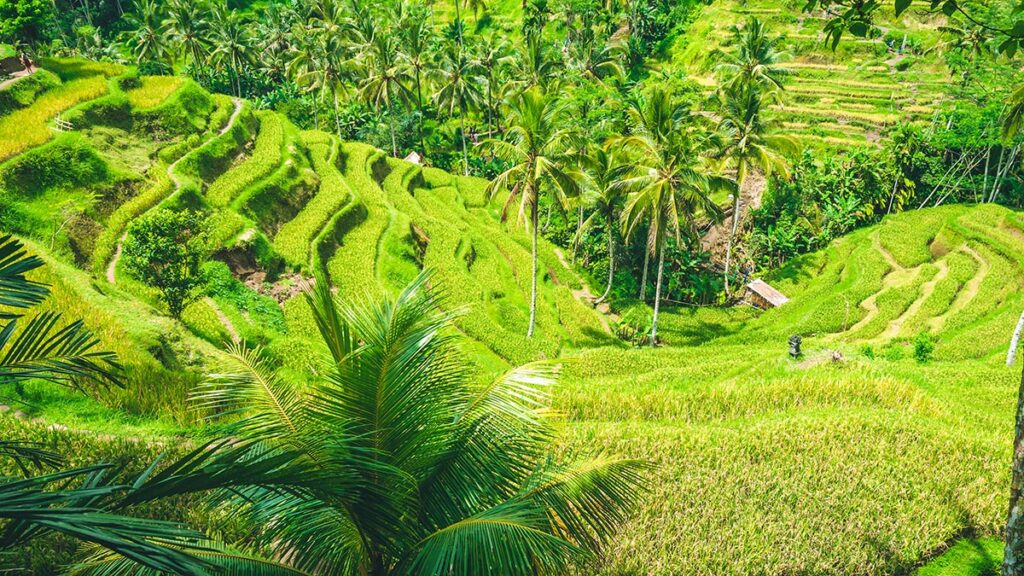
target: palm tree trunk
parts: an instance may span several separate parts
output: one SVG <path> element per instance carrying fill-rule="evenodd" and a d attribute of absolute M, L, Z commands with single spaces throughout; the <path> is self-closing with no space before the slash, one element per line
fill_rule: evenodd
<path fill-rule="evenodd" d="M 1024 500 L 1022 496 L 1024 492 L 1024 373 L 1022 373 L 1021 383 L 1018 392 L 1018 400 L 1015 425 L 1015 434 L 1012 457 L 1012 476 L 1007 520 L 1005 530 L 1005 544 L 1002 571 L 1003 576 L 1024 576 Z"/>
<path fill-rule="evenodd" d="M 572 256 L 571 263 L 575 265 L 579 247 L 582 226 L 584 221 L 583 214 L 584 209 L 582 204 L 579 206 L 576 233 L 574 237 Z"/>
<path fill-rule="evenodd" d="M 393 156 L 396 157 L 398 156 L 394 120 L 393 107 L 390 98 L 388 100 L 387 108 L 389 120 L 390 133 L 393 152 Z"/>
<path fill-rule="evenodd" d="M 468 156 L 466 140 L 466 134 L 464 118 L 465 118 L 465 109 L 460 105 L 460 126 L 462 149 L 464 165 L 464 175 L 468 176 Z"/>
<path fill-rule="evenodd" d="M 644 252 L 644 262 L 639 296 L 641 301 L 646 301 L 645 297 L 646 295 L 646 287 L 649 264 L 650 252 L 645 245 Z"/>
<path fill-rule="evenodd" d="M 341 128 L 337 88 L 332 86 L 333 106 L 334 110 L 334 114 L 336 125 L 336 129 L 339 139 L 341 136 Z"/>
<path fill-rule="evenodd" d="M 727 249 L 724 270 L 724 285 L 727 298 L 731 298 L 731 293 L 729 279 L 732 251 L 740 219 L 741 201 L 743 182 L 743 178 L 738 175 L 743 171 L 738 170 L 737 189 L 734 199 L 732 221 L 731 228 L 727 243 Z"/>
<path fill-rule="evenodd" d="M 460 53 L 464 48 L 462 29 L 462 23 L 460 11 L 460 4 L 461 0 L 455 0 L 454 5 L 455 3 L 456 21 L 458 25 L 457 31 L 458 35 L 458 42 Z"/>
<path fill-rule="evenodd" d="M 615 258 L 614 249 L 615 249 L 613 229 L 613 219 L 608 217 L 608 224 L 607 228 L 608 238 L 609 266 L 607 284 L 605 291 L 595 302 L 595 304 L 599 304 L 605 301 L 609 296 L 613 285 Z"/>
<path fill-rule="evenodd" d="M 415 79 L 417 95 L 417 106 L 419 111 L 418 126 L 418 138 L 421 154 L 425 155 L 426 151 L 423 136 L 423 131 L 424 115 L 423 102 L 421 88 L 421 72 L 419 67 L 417 67 Z"/>
<path fill-rule="evenodd" d="M 663 274 L 664 248 L 664 240 L 659 250 L 658 263 L 658 268 L 655 299 L 650 340 L 650 345 L 653 347 L 657 345 L 657 328 L 660 305 Z"/>
<path fill-rule="evenodd" d="M 527 338 L 531 338 L 535 327 L 537 300 L 538 268 L 538 240 L 539 206 L 536 197 L 532 203 L 531 210 L 532 252 L 532 268 L 530 314 L 527 334 Z"/>
<path fill-rule="evenodd" d="M 314 115 L 315 127 L 316 131 L 320 129 L 319 124 L 319 110 L 318 101 L 319 99 L 317 94 L 313 93 L 312 96 L 312 100 Z"/>

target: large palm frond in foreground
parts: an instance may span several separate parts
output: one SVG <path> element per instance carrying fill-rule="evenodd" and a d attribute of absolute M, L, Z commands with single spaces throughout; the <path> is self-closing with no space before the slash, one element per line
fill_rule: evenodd
<path fill-rule="evenodd" d="M 119 384 L 117 376 L 120 366 L 112 353 L 98 350 L 98 341 L 80 320 L 61 326 L 61 315 L 53 312 L 43 312 L 22 323 L 23 314 L 17 312 L 42 303 L 49 294 L 47 285 L 29 279 L 26 274 L 44 265 L 39 257 L 29 255 L 21 242 L 9 235 L 0 237 L 0 320 L 7 320 L 0 328 L 0 381 L 10 382 L 35 378 L 40 378 L 76 388 L 85 380 L 102 385 Z"/>
<path fill-rule="evenodd" d="M 328 375 L 302 393 L 278 379 L 257 353 L 235 350 L 232 371 L 212 378 L 198 396 L 208 407 L 235 415 L 229 427 L 234 439 L 270 450 L 298 451 L 313 469 L 325 471 L 336 481 L 306 483 L 284 491 L 275 486 L 236 491 L 238 506 L 262 529 L 251 544 L 296 570 L 327 574 L 552 574 L 592 557 L 626 518 L 641 493 L 643 463 L 609 458 L 560 462 L 548 455 L 552 436 L 548 407 L 554 367 L 542 364 L 514 369 L 483 386 L 472 386 L 454 345 L 449 316 L 440 312 L 439 299 L 426 289 L 427 275 L 422 275 L 395 300 L 355 305 L 338 304 L 322 277 L 306 296 L 330 356 Z"/>

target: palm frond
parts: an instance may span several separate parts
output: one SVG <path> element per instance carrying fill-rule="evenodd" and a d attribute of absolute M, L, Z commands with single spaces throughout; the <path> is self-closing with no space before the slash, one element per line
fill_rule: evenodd
<path fill-rule="evenodd" d="M 422 540 L 398 566 L 397 573 L 424 576 L 472 576 L 482 574 L 501 574 L 505 576 L 519 576 L 562 573 L 569 566 L 590 556 L 587 550 L 579 547 L 545 530 L 547 520 L 543 512 L 529 502 L 521 501 L 510 501 L 435 531 Z"/>
<path fill-rule="evenodd" d="M 33 378 L 43 378 L 77 388 L 77 379 L 83 379 L 102 385 L 122 385 L 116 374 L 122 369 L 114 353 L 95 350 L 99 342 L 80 320 L 59 328 L 60 313 L 44 312 L 31 319 L 20 332 L 16 334 L 18 319 L 11 319 L 0 331 L 0 376 L 13 380 Z"/>
<path fill-rule="evenodd" d="M 237 550 L 215 541 L 201 541 L 196 543 L 201 549 L 189 551 L 191 555 L 208 563 L 212 572 L 221 576 L 311 576 L 311 573 L 290 566 L 285 563 Z M 127 558 L 107 550 L 98 550 L 69 570 L 69 576 L 165 576 L 165 572 L 141 565 Z"/>
<path fill-rule="evenodd" d="M 27 273 L 42 266 L 43 262 L 39 257 L 27 255 L 22 242 L 7 234 L 0 237 L 0 306 L 24 309 L 40 303 L 49 295 L 49 288 L 44 284 L 29 280 L 26 276 Z M 0 311 L 0 320 L 12 319 L 18 315 Z"/>

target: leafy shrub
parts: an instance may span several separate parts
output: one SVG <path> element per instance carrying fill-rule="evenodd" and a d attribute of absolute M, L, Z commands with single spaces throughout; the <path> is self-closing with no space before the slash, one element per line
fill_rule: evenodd
<path fill-rule="evenodd" d="M 621 313 L 621 317 L 615 327 L 616 335 L 622 339 L 636 346 L 648 344 L 653 322 L 653 310 L 644 303 L 638 302 L 627 306 Z"/>
<path fill-rule="evenodd" d="M 913 354 L 916 360 L 920 363 L 924 363 L 930 360 L 935 347 L 935 344 L 930 334 L 921 331 L 913 340 Z"/>
<path fill-rule="evenodd" d="M 39 95 L 60 85 L 61 81 L 59 77 L 46 69 L 39 69 L 33 74 L 18 80 L 5 89 L 0 91 L 0 116 L 7 114 L 17 109 L 25 108 L 33 103 Z"/>
<path fill-rule="evenodd" d="M 120 89 L 126 91 L 134 89 L 141 88 L 143 84 L 138 72 L 136 71 L 130 71 L 118 77 L 117 82 Z"/>
<path fill-rule="evenodd" d="M 201 266 L 206 257 L 206 223 L 196 212 L 160 209 L 149 213 L 129 225 L 123 249 L 123 261 L 126 269 L 139 279 L 158 289 L 172 316 L 178 317 L 187 305 L 198 297 L 200 289 L 204 282 Z"/>

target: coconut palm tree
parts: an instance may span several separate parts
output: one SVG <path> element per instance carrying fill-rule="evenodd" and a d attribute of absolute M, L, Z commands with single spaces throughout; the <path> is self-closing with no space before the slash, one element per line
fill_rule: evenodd
<path fill-rule="evenodd" d="M 225 8 L 213 11 L 214 17 L 211 23 L 211 28 L 214 47 L 210 55 L 212 62 L 226 67 L 231 75 L 234 94 L 237 98 L 241 96 L 240 74 L 243 67 L 251 62 L 252 41 L 249 31 L 251 24 L 236 12 Z"/>
<path fill-rule="evenodd" d="M 618 219 L 618 215 L 628 191 L 623 182 L 632 169 L 631 165 L 622 161 L 620 150 L 613 148 L 595 147 L 585 160 L 585 168 L 590 177 L 584 192 L 584 199 L 595 209 L 584 222 L 577 233 L 576 243 L 578 244 L 583 233 L 596 224 L 598 219 L 603 219 L 608 239 L 609 270 L 606 288 L 595 304 L 603 302 L 610 296 L 613 284 L 615 268 L 615 225 Z"/>
<path fill-rule="evenodd" d="M 131 26 L 126 43 L 131 49 L 137 63 L 145 61 L 161 61 L 168 57 L 164 27 L 162 21 L 163 16 L 159 4 L 154 0 L 136 0 L 136 11 L 125 15 Z"/>
<path fill-rule="evenodd" d="M 395 102 L 404 102 L 408 100 L 409 92 L 406 84 L 411 80 L 408 69 L 402 66 L 399 60 L 396 40 L 392 34 L 376 34 L 372 39 L 365 64 L 366 75 L 360 86 L 360 91 L 364 99 L 379 110 L 386 109 L 388 115 L 393 156 L 398 156 L 394 112 Z"/>
<path fill-rule="evenodd" d="M 513 61 L 512 82 L 520 91 L 526 91 L 533 87 L 538 87 L 544 91 L 550 91 L 553 84 L 557 82 L 557 75 L 562 65 L 560 53 L 551 50 L 539 35 L 530 35 L 522 45 Z"/>
<path fill-rule="evenodd" d="M 202 73 L 208 50 L 208 43 L 209 23 L 205 16 L 208 11 L 203 2 L 194 2 L 187 0 L 174 0 L 169 5 L 167 12 L 168 16 L 164 23 L 169 38 L 180 46 L 184 53 L 190 57 L 193 65 L 197 67 L 197 72 Z"/>
<path fill-rule="evenodd" d="M 634 235 L 644 222 L 647 226 L 646 254 L 656 258 L 657 280 L 650 343 L 655 346 L 663 280 L 665 248 L 671 234 L 679 245 L 683 235 L 696 236 L 695 220 L 699 213 L 719 218 L 722 212 L 710 197 L 715 191 L 735 188 L 734 181 L 711 175 L 700 149 L 700 139 L 690 133 L 686 121 L 688 114 L 683 107 L 673 102 L 667 93 L 657 88 L 645 98 L 637 109 L 631 110 L 637 124 L 634 134 L 617 139 L 615 143 L 634 156 L 637 162 L 633 174 L 622 181 L 621 186 L 631 191 L 621 215 L 623 234 L 627 237 Z"/>
<path fill-rule="evenodd" d="M 547 410 L 552 374 L 550 366 L 532 365 L 511 370 L 486 387 L 473 386 L 460 361 L 447 314 L 438 311 L 443 303 L 426 289 L 428 275 L 423 274 L 394 300 L 355 305 L 340 305 L 324 278 L 306 295 L 328 354 L 323 375 L 302 392 L 283 379 L 253 350 L 233 349 L 230 369 L 211 378 L 198 392 L 199 405 L 225 416 L 224 434 L 255 451 L 299 455 L 287 468 L 305 467 L 308 472 L 334 482 L 298 479 L 293 487 L 266 478 L 267 486 L 234 487 L 252 454 L 228 466 L 226 457 L 208 457 L 225 466 L 220 474 L 237 495 L 227 501 L 258 530 L 250 546 L 269 551 L 293 572 L 273 573 L 467 575 L 524 575 L 559 572 L 595 554 L 614 533 L 642 492 L 644 463 L 607 458 L 586 461 L 558 460 L 549 455 L 552 433 Z M 165 495 L 198 482 L 208 483 L 210 465 L 198 467 L 185 464 L 149 481 L 137 498 Z M 106 574 L 114 574 L 115 562 L 110 562 Z"/>
<path fill-rule="evenodd" d="M 719 54 L 724 61 L 718 65 L 717 71 L 723 77 L 725 86 L 739 84 L 754 84 L 768 91 L 784 90 L 784 79 L 792 73 L 781 64 L 788 56 L 780 50 L 783 37 L 769 37 L 766 25 L 754 16 L 743 26 L 730 26 L 730 40 L 725 44 L 733 49 Z"/>
<path fill-rule="evenodd" d="M 404 2 L 399 5 L 399 15 L 395 18 L 399 41 L 399 58 L 405 69 L 404 73 L 412 76 L 414 83 L 416 105 L 419 113 L 418 134 L 422 153 L 424 149 L 423 132 L 424 115 L 424 104 L 423 87 L 431 62 L 431 51 L 436 39 L 434 30 L 430 25 L 422 5 Z"/>
<path fill-rule="evenodd" d="M 532 238 L 532 270 L 530 315 L 527 337 L 532 337 L 536 319 L 538 264 L 539 201 L 542 194 L 548 194 L 553 204 L 564 210 L 570 197 L 578 196 L 582 177 L 575 169 L 575 161 L 570 153 L 573 148 L 573 132 L 563 124 L 563 107 L 551 97 L 544 94 L 536 87 L 521 93 L 513 99 L 509 108 L 509 126 L 502 139 L 490 139 L 483 142 L 484 147 L 511 166 L 488 185 L 488 191 L 492 196 L 504 190 L 509 192 L 505 210 L 514 202 L 519 202 L 519 221 L 529 218 L 529 228 Z"/>
<path fill-rule="evenodd" d="M 483 98 L 482 89 L 486 81 L 483 76 L 483 70 L 468 54 L 457 45 L 449 45 L 441 61 L 435 82 L 436 88 L 434 99 L 438 108 L 446 113 L 450 119 L 458 109 L 459 119 L 464 174 L 468 175 L 469 165 L 465 119 L 470 109 L 478 107 Z"/>
<path fill-rule="evenodd" d="M 782 154 L 795 152 L 799 146 L 791 137 L 776 134 L 776 124 L 765 116 L 768 95 L 754 83 L 737 83 L 728 86 L 720 92 L 720 113 L 719 130 L 716 138 L 720 141 L 717 156 L 732 162 L 736 170 L 737 192 L 733 198 L 732 220 L 724 265 L 724 281 L 727 297 L 731 297 L 729 273 L 735 238 L 742 215 L 743 185 L 752 169 L 760 170 L 766 177 L 777 171 L 788 176 L 788 163 Z"/>
<path fill-rule="evenodd" d="M 494 123 L 494 116 L 496 115 L 497 99 L 501 94 L 501 81 L 504 71 L 513 59 L 510 53 L 509 44 L 503 37 L 496 34 L 488 34 L 477 47 L 473 61 L 481 69 L 486 80 L 486 94 L 484 98 L 485 113 L 488 137 L 493 136 L 495 130 Z"/>

